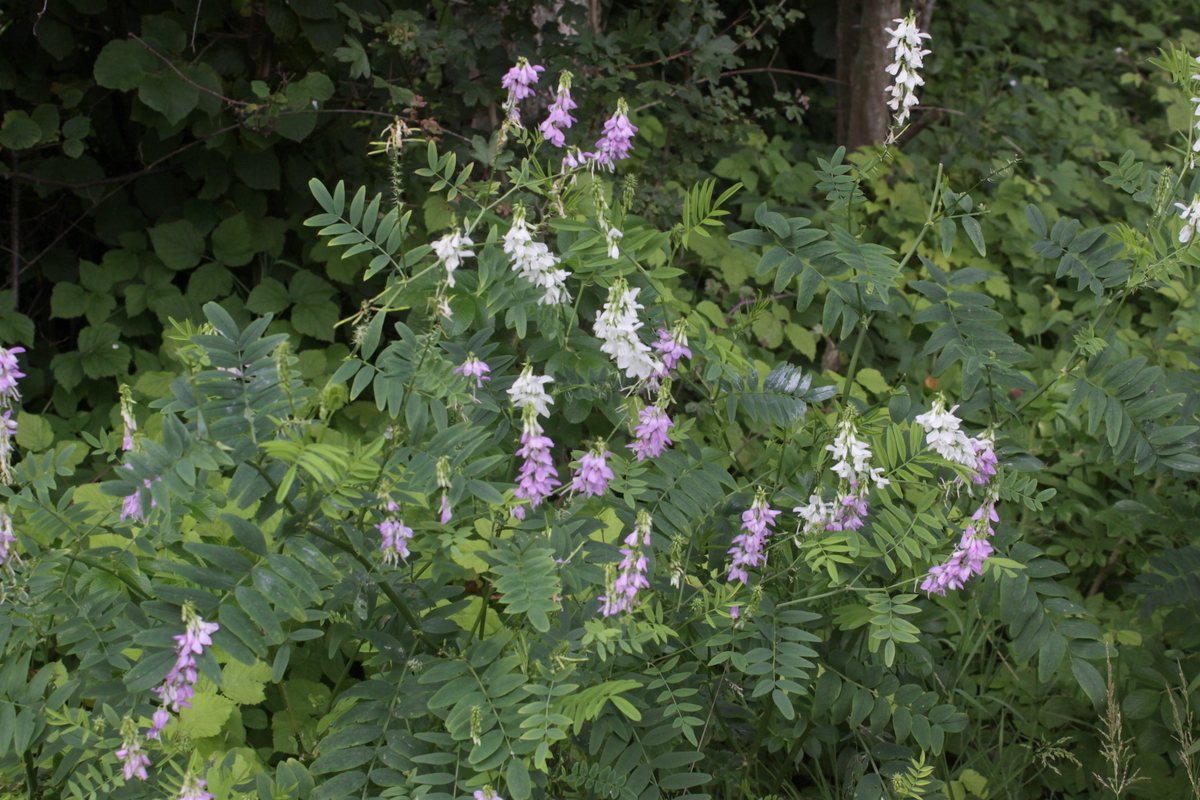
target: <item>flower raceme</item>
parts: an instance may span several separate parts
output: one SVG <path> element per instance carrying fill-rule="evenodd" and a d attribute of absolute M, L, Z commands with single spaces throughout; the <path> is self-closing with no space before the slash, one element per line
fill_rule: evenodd
<path fill-rule="evenodd" d="M 886 103 L 895 113 L 892 132 L 889 136 L 889 142 L 894 140 L 895 129 L 903 124 L 910 115 L 910 108 L 919 102 L 915 92 L 916 87 L 925 84 L 918 71 L 923 67 L 923 57 L 932 51 L 921 49 L 922 40 L 931 38 L 929 34 L 921 32 L 915 23 L 915 18 L 911 13 L 907 19 L 894 19 L 895 28 L 884 28 L 892 37 L 886 48 L 894 51 L 893 62 L 884 69 L 894 77 L 894 82 L 888 90 L 893 97 Z"/>
<path fill-rule="evenodd" d="M 413 529 L 407 526 L 394 516 L 400 512 L 400 505 L 389 499 L 384 506 L 389 514 L 385 520 L 375 526 L 381 535 L 381 544 L 379 548 L 383 562 L 395 566 L 400 558 L 406 561 L 410 554 L 408 543 L 414 534 Z"/>
<path fill-rule="evenodd" d="M 649 588 L 648 574 L 651 539 L 652 518 L 646 511 L 638 511 L 634 529 L 624 540 L 625 547 L 620 548 L 622 559 L 618 566 L 614 580 L 610 583 L 606 595 L 600 598 L 602 602 L 600 613 L 606 617 L 630 611 L 639 603 L 637 596 L 639 589 Z"/>
<path fill-rule="evenodd" d="M 610 286 L 606 303 L 597 318 L 594 330 L 597 337 L 604 341 L 600 349 L 612 358 L 630 380 L 646 380 L 663 372 L 663 363 L 651 356 L 651 348 L 640 340 L 636 332 L 644 325 L 636 313 L 645 307 L 635 301 L 640 289 L 628 286 L 624 279 L 619 278 Z"/>
<path fill-rule="evenodd" d="M 545 140 L 556 147 L 565 147 L 565 135 L 564 130 L 570 128 L 577 120 L 568 112 L 578 107 L 570 95 L 572 74 L 568 71 L 563 71 L 560 76 L 557 95 L 553 103 L 549 106 L 547 119 L 543 121 L 539 127 Z"/>
<path fill-rule="evenodd" d="M 559 257 L 551 253 L 545 243 L 533 241 L 533 235 L 527 223 L 523 206 L 517 206 L 514 212 L 512 224 L 504 236 L 502 249 L 513 258 L 512 268 L 528 281 L 544 290 L 544 294 L 539 300 L 540 305 L 559 304 L 569 302 L 571 298 L 565 287 L 566 279 L 572 274 L 566 269 L 556 269 L 560 262 Z"/>
<path fill-rule="evenodd" d="M 961 589 L 973 576 L 982 574 L 983 562 L 995 551 L 989 539 L 995 534 L 992 523 L 1000 521 L 995 508 L 997 498 L 993 490 L 971 517 L 971 521 L 965 530 L 957 547 L 945 563 L 930 568 L 929 575 L 921 585 L 921 589 L 931 594 L 945 595 L 948 589 Z"/>
<path fill-rule="evenodd" d="M 14 533 L 12 520 L 5 509 L 0 508 L 0 565 L 4 565 L 12 557 L 11 546 L 17 541 Z"/>
<path fill-rule="evenodd" d="M 17 354 L 25 352 L 25 347 L 15 347 L 7 349 L 0 347 L 0 408 L 12 408 L 21 399 L 17 384 L 19 379 L 25 377 L 25 373 L 19 372 Z"/>
<path fill-rule="evenodd" d="M 516 453 L 525 460 L 519 470 L 518 487 L 514 495 L 520 499 L 528 501 L 531 508 L 536 507 L 553 492 L 553 487 L 561 485 L 551 454 L 553 442 L 544 432 L 532 407 L 527 407 L 524 411 L 524 425 L 521 437 L 521 447 Z"/>
<path fill-rule="evenodd" d="M 601 496 L 607 491 L 609 483 L 615 477 L 612 469 L 608 466 L 607 459 L 612 457 L 612 453 L 608 451 L 603 442 L 581 457 L 578 469 L 574 475 L 571 487 L 572 491 L 580 492 L 584 497 Z"/>
<path fill-rule="evenodd" d="M 931 567 L 928 576 L 920 586 L 923 591 L 944 596 L 949 589 L 961 589 L 973 576 L 982 574 L 984 561 L 995 551 L 990 540 L 995 531 L 992 523 L 1000 521 L 996 509 L 999 488 L 991 481 L 997 473 L 998 462 L 993 435 L 989 431 L 971 439 L 959 430 L 959 421 L 953 413 L 957 405 L 946 411 L 942 398 L 938 398 L 930 412 L 917 416 L 916 421 L 925 427 L 927 440 L 942 457 L 970 467 L 974 484 L 987 487 L 984 501 L 972 515 L 957 547 L 944 563 Z M 967 453 L 963 453 L 964 447 L 960 439 L 965 440 Z"/>
<path fill-rule="evenodd" d="M 961 421 L 954 413 L 958 405 L 946 410 L 944 399 L 938 396 L 930 411 L 916 416 L 915 421 L 924 428 L 927 442 L 943 459 L 966 467 L 972 471 L 974 482 L 981 485 L 986 484 L 991 476 L 996 474 L 997 459 L 994 450 L 994 440 L 990 432 L 975 438 L 968 437 L 961 429 Z"/>
<path fill-rule="evenodd" d="M 505 106 L 509 121 L 520 126 L 520 113 L 516 105 L 520 101 L 533 96 L 535 91 L 532 87 L 538 80 L 538 73 L 546 71 L 543 66 L 531 65 L 526 58 L 521 57 L 515 66 L 510 69 L 501 79 L 501 86 L 509 91 Z"/>
<path fill-rule="evenodd" d="M 203 654 L 205 648 L 212 645 L 211 635 L 219 630 L 220 624 L 207 622 L 196 614 L 194 608 L 190 603 L 184 605 L 182 615 L 186 628 L 183 634 L 172 636 L 178 644 L 176 663 L 164 680 L 163 685 L 154 689 L 166 708 L 177 713 L 184 708 L 191 708 L 190 700 L 194 695 L 194 686 L 199 677 L 194 656 Z M 156 738 L 161 728 L 156 719 L 154 733 L 150 738 Z"/>
<path fill-rule="evenodd" d="M 148 779 L 147 767 L 152 763 L 143 750 L 141 738 L 132 719 L 127 717 L 122 724 L 122 747 L 113 754 L 121 761 L 124 780 L 128 782 L 135 778 L 144 781 Z"/>
<path fill-rule="evenodd" d="M 134 403 L 130 387 L 123 383 L 120 387 L 120 413 L 123 425 L 123 432 L 122 449 L 127 451 L 135 449 L 135 435 L 138 430 L 136 420 L 133 413 L 133 407 Z"/>
<path fill-rule="evenodd" d="M 12 418 L 12 411 L 21 398 L 17 382 L 26 375 L 19 371 L 17 355 L 26 351 L 23 347 L 15 347 L 7 349 L 0 347 L 0 482 L 7 483 L 12 480 L 11 456 L 18 426 L 17 421 Z"/>
<path fill-rule="evenodd" d="M 553 378 L 549 375 L 535 376 L 531 365 L 527 365 L 518 378 L 507 391 L 514 407 L 520 410 L 531 405 L 539 416 L 549 416 L 549 407 L 555 400 L 544 390 L 543 386 L 553 382 Z"/>
<path fill-rule="evenodd" d="M 463 259 L 468 258 L 474 255 L 468 248 L 475 243 L 469 238 L 458 230 L 435 241 L 431 245 L 439 261 L 444 265 L 447 275 L 447 284 L 451 287 L 455 286 L 454 272 L 463 263 Z"/>
<path fill-rule="evenodd" d="M 184 777 L 177 800 L 213 800 L 216 796 L 204 790 L 208 781 L 200 778 L 190 771 Z"/>
<path fill-rule="evenodd" d="M 960 429 L 961 421 L 953 412 L 959 407 L 956 405 L 947 410 L 943 398 L 939 397 L 934 402 L 931 410 L 917 416 L 914 420 L 924 428 L 927 442 L 940 456 L 949 461 L 974 469 L 977 459 L 973 441 Z"/>
<path fill-rule="evenodd" d="M 733 556 L 728 571 L 728 578 L 730 582 L 737 580 L 744 584 L 749 582 L 747 567 L 764 567 L 768 559 L 765 550 L 766 540 L 775 524 L 775 519 L 782 511 L 770 509 L 764 492 L 760 488 L 750 508 L 743 513 L 741 531 L 733 540 L 733 547 L 727 552 Z"/>
<path fill-rule="evenodd" d="M 652 347 L 660 352 L 663 368 L 660 377 L 672 376 L 680 359 L 692 357 L 692 353 L 688 345 L 688 340 L 683 325 L 677 325 L 671 332 L 661 328 L 658 332 L 659 340 L 652 343 Z"/>
<path fill-rule="evenodd" d="M 625 446 L 633 450 L 639 462 L 647 458 L 657 457 L 673 443 L 668 430 L 675 425 L 660 405 L 651 405 L 639 411 L 639 423 L 635 429 L 636 441 Z"/>
<path fill-rule="evenodd" d="M 1173 204 L 1182 211 L 1181 217 L 1184 223 L 1177 240 L 1182 244 L 1186 244 L 1192 239 L 1200 225 L 1200 195 L 1197 195 L 1189 205 L 1178 203 Z M 1196 143 L 1200 143 L 1199 136 Z"/>
<path fill-rule="evenodd" d="M 596 151 L 592 156 L 595 162 L 611 170 L 615 169 L 615 162 L 629 157 L 632 146 L 632 139 L 638 128 L 630 123 L 628 116 L 628 108 L 624 99 L 620 99 L 617 110 L 611 118 L 605 122 L 602 137 L 596 144 Z"/>

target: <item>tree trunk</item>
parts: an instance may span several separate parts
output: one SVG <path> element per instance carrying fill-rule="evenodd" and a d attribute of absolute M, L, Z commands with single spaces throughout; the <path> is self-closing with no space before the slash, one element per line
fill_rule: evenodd
<path fill-rule="evenodd" d="M 900 0 L 840 0 L 837 29 L 838 125 L 838 141 L 850 150 L 866 145 L 882 142 L 886 137 L 892 113 L 888 107 L 886 91 L 892 77 L 884 71 L 890 60 L 886 46 L 890 37 L 885 31 L 900 14 Z"/>

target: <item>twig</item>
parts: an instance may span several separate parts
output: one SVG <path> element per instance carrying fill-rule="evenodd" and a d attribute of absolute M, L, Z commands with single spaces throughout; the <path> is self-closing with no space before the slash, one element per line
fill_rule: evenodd
<path fill-rule="evenodd" d="M 27 173 L 19 172 L 10 170 L 0 171 L 0 178 L 8 178 L 14 181 L 14 187 L 19 180 L 31 183 L 75 189 L 79 189 L 99 185 L 126 182 L 146 175 L 164 171 L 166 167 L 151 169 L 147 168 L 133 173 L 81 182 L 74 182 L 45 178 Z"/>
<path fill-rule="evenodd" d="M 130 33 L 129 36 L 143 45 L 148 50 L 169 66 L 178 75 L 186 82 L 199 90 L 219 98 L 228 104 L 245 107 L 253 104 L 236 100 L 227 97 L 195 82 L 189 78 L 176 67 L 170 59 L 159 53 L 152 47 L 137 35 Z"/>
<path fill-rule="evenodd" d="M 127 176 L 123 182 L 95 201 L 87 211 L 77 216 L 71 223 L 61 230 L 54 240 L 24 265 L 20 271 L 22 273 L 30 268 L 51 250 L 71 231 L 77 226 L 105 201 L 122 189 L 124 185 L 143 173 L 134 173 L 132 177 Z M 239 127 L 238 125 L 231 125 L 182 146 L 150 163 L 146 169 L 150 169 L 188 149 L 209 139 Z"/>

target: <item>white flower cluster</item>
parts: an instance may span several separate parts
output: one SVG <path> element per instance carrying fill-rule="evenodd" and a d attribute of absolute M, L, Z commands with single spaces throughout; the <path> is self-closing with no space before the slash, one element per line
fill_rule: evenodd
<path fill-rule="evenodd" d="M 793 511 L 799 516 L 803 523 L 798 531 L 795 539 L 797 546 L 800 546 L 800 539 L 822 530 L 836 517 L 839 506 L 837 502 L 824 502 L 820 495 L 815 493 L 810 496 L 808 505 L 794 507 Z"/>
<path fill-rule="evenodd" d="M 1196 104 L 1194 115 L 1199 118 L 1200 116 L 1200 97 L 1194 97 L 1190 100 Z M 1200 152 L 1200 136 L 1197 136 L 1196 140 L 1193 142 L 1192 147 L 1193 152 Z M 1200 74 L 1196 74 L 1191 77 L 1193 81 L 1200 80 Z M 1200 118 L 1195 124 L 1196 131 L 1200 131 Z M 1196 57 L 1197 63 L 1200 63 L 1200 57 Z"/>
<path fill-rule="evenodd" d="M 571 273 L 566 269 L 555 269 L 560 262 L 559 257 L 551 253 L 545 243 L 533 241 L 532 232 L 526 222 L 523 208 L 518 206 L 511 226 L 504 236 L 503 250 L 513 258 L 513 269 L 519 272 L 522 277 L 543 289 L 545 293 L 539 300 L 540 305 L 569 303 L 571 299 L 564 282 Z"/>
<path fill-rule="evenodd" d="M 531 405 L 539 416 L 549 416 L 549 405 L 554 402 L 552 397 L 544 390 L 543 385 L 554 381 L 549 375 L 535 376 L 531 366 L 527 365 L 519 377 L 508 390 L 513 405 L 520 410 Z"/>
<path fill-rule="evenodd" d="M 629 288 L 624 279 L 619 278 L 609 289 L 607 301 L 597 319 L 595 326 L 595 335 L 604 341 L 600 349 L 609 355 L 630 379 L 645 380 L 663 372 L 663 363 L 650 355 L 651 348 L 639 339 L 636 332 L 643 326 L 637 315 L 637 311 L 645 307 L 635 301 L 640 289 Z"/>
<path fill-rule="evenodd" d="M 895 19 L 896 29 L 884 28 L 893 37 L 886 47 L 894 51 L 894 60 L 885 70 L 895 78 L 893 85 L 887 90 L 893 95 L 887 104 L 895 113 L 894 128 L 902 125 L 909 115 L 911 107 L 919 103 L 914 90 L 925 83 L 918 73 L 923 65 L 923 57 L 932 51 L 921 49 L 922 40 L 931 38 L 929 34 L 923 33 L 917 28 L 914 17 L 910 14 L 908 19 Z"/>
<path fill-rule="evenodd" d="M 433 242 L 432 247 L 439 260 L 444 264 L 447 274 L 447 284 L 451 287 L 455 286 L 454 272 L 462 263 L 464 259 L 475 255 L 467 248 L 475 244 L 472 240 L 458 231 L 456 231 Z"/>
<path fill-rule="evenodd" d="M 1200 195 L 1197 195 L 1193 200 L 1190 205 L 1185 205 L 1177 202 L 1174 206 L 1182 210 L 1182 217 L 1184 224 L 1179 234 L 1178 239 L 1181 244 L 1187 244 L 1200 227 Z"/>
<path fill-rule="evenodd" d="M 975 442 L 960 429 L 961 421 L 954 413 L 958 406 L 946 409 L 943 399 L 939 397 L 935 401 L 931 410 L 916 417 L 915 421 L 925 429 L 927 442 L 943 459 L 974 469 L 977 462 Z"/>
<path fill-rule="evenodd" d="M 882 476 L 883 469 L 879 467 L 872 468 L 869 462 L 872 456 L 871 448 L 865 441 L 857 439 L 857 429 L 852 419 L 848 418 L 839 423 L 839 431 L 832 444 L 826 446 L 826 450 L 830 451 L 836 459 L 832 469 L 840 477 L 850 482 L 855 488 L 868 480 L 873 481 L 877 487 L 882 488 L 890 484 L 890 480 Z"/>

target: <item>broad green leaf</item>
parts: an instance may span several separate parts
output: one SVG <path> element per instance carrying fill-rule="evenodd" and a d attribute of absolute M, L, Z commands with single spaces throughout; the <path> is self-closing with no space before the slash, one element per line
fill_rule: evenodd
<path fill-rule="evenodd" d="M 235 661 L 231 661 L 224 666 L 223 671 L 224 682 L 221 688 L 221 693 L 238 704 L 249 705 L 260 703 L 265 699 L 265 686 L 272 676 L 271 666 L 261 661 L 256 661 L 251 666 Z"/>
<path fill-rule="evenodd" d="M 13 110 L 5 114 L 3 125 L 0 128 L 0 145 L 8 149 L 17 150 L 25 149 L 37 144 L 42 139 L 42 129 L 25 111 Z"/>
<path fill-rule="evenodd" d="M 276 279 L 268 277 L 262 280 L 251 292 L 246 302 L 246 309 L 259 314 L 278 313 L 287 308 L 291 301 L 287 289 Z"/>
<path fill-rule="evenodd" d="M 213 252 L 216 259 L 227 266 L 241 266 L 249 262 L 258 250 L 255 246 L 249 223 L 244 213 L 238 213 L 222 221 L 212 233 Z"/>
<path fill-rule="evenodd" d="M 181 219 L 150 228 L 149 233 L 155 252 L 166 266 L 173 270 L 181 270 L 193 268 L 200 262 L 205 250 L 204 238 L 189 220 Z"/>
<path fill-rule="evenodd" d="M 160 73 L 145 76 L 140 83 L 138 96 L 146 105 L 162 114 L 172 126 L 184 119 L 199 103 L 199 89 L 186 81 L 172 69 L 165 68 Z"/>
<path fill-rule="evenodd" d="M 218 735 L 235 707 L 234 700 L 211 693 L 197 692 L 191 700 L 192 707 L 181 709 L 177 723 L 179 732 L 187 734 L 194 738 L 200 738 Z"/>
<path fill-rule="evenodd" d="M 53 445 L 54 439 L 53 431 L 49 423 L 43 417 L 19 411 L 17 415 L 17 429 L 16 442 L 22 447 L 34 452 L 39 452 L 47 449 Z"/>
<path fill-rule="evenodd" d="M 80 361 L 84 374 L 91 378 L 109 377 L 123 373 L 126 369 L 131 357 L 129 346 L 119 341 L 121 331 L 114 325 L 102 324 L 92 327 L 87 327 L 82 330 L 78 340 Z"/>

